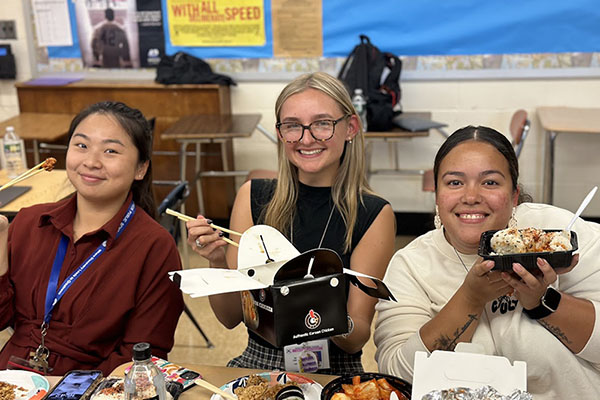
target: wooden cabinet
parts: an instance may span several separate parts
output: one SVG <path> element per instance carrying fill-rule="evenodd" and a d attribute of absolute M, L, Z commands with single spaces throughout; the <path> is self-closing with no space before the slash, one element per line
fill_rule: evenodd
<path fill-rule="evenodd" d="M 47 86 L 16 83 L 20 112 L 69 113 L 75 114 L 90 104 L 105 100 L 120 101 L 141 110 L 147 118 L 155 118 L 153 169 L 154 180 L 179 180 L 178 144 L 174 141 L 161 139 L 161 133 L 180 118 L 192 114 L 231 114 L 230 87 L 213 84 L 191 85 L 164 85 L 149 81 L 111 81 L 83 80 L 62 86 Z M 231 210 L 235 188 L 234 179 L 229 177 L 203 178 L 202 189 L 205 194 L 204 203 L 207 216 L 213 219 L 228 219 Z M 222 170 L 220 144 L 202 144 L 203 155 L 201 169 L 206 170 Z M 197 212 L 197 199 L 194 186 L 190 185 L 191 195 L 186 204 L 188 214 L 193 215 Z M 229 169 L 234 170 L 232 142 L 228 141 L 224 144 L 227 148 Z M 156 200 L 160 201 L 169 191 L 171 187 L 156 186 L 155 191 Z M 188 155 L 187 179 L 191 181 L 193 177 L 193 157 Z"/>

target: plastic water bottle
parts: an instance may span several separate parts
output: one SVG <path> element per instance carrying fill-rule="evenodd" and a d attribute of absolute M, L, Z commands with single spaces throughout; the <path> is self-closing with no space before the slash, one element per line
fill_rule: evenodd
<path fill-rule="evenodd" d="M 24 142 L 16 133 L 13 126 L 8 126 L 2 142 L 2 166 L 7 172 L 7 176 L 11 179 L 16 177 L 27 169 Z"/>
<path fill-rule="evenodd" d="M 354 94 L 352 98 L 352 103 L 362 123 L 363 131 L 367 132 L 367 102 L 362 90 L 363 89 L 357 88 L 354 90 Z"/>
<path fill-rule="evenodd" d="M 166 387 L 164 375 L 152 361 L 150 344 L 146 343 L 138 343 L 133 346 L 133 364 L 131 368 L 125 375 L 124 382 L 125 400 L 148 400 L 146 399 L 166 400 Z"/>

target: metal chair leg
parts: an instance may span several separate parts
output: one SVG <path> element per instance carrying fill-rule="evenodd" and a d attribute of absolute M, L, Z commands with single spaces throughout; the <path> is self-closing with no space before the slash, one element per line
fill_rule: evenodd
<path fill-rule="evenodd" d="M 185 313 L 199 332 L 203 337 L 206 342 L 208 348 L 213 348 L 214 346 L 202 329 L 189 309 L 187 305 L 184 304 L 184 311 Z"/>

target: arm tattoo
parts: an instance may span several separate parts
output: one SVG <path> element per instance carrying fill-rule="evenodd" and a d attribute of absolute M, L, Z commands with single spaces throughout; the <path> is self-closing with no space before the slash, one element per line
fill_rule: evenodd
<path fill-rule="evenodd" d="M 443 350 L 452 351 L 455 349 L 457 342 L 460 337 L 469 327 L 472 323 L 478 319 L 477 314 L 469 314 L 466 322 L 461 328 L 457 328 L 454 334 L 452 339 L 446 335 L 441 335 L 434 343 L 434 348 L 439 350 Z"/>
<path fill-rule="evenodd" d="M 566 344 L 570 344 L 572 343 L 568 338 L 564 332 L 557 326 L 555 326 L 551 325 L 541 319 L 537 321 L 551 333 L 561 341 Z"/>

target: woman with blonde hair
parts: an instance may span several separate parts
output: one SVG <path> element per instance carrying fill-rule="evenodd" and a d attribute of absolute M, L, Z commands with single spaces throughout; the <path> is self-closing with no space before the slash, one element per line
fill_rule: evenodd
<path fill-rule="evenodd" d="M 242 185 L 236 197 L 230 221 L 231 228 L 242 232 L 256 224 L 266 224 L 274 227 L 284 234 L 300 252 L 316 248 L 328 248 L 336 251 L 346 267 L 381 279 L 394 250 L 395 218 L 391 206 L 370 189 L 365 174 L 364 133 L 348 93 L 341 82 L 328 74 L 318 72 L 301 76 L 286 86 L 278 97 L 275 108 L 277 120 L 276 127 L 279 139 L 278 152 L 279 167 L 277 180 L 251 180 Z M 354 287 L 347 287 L 347 305 L 351 330 L 348 335 L 330 338 L 328 345 L 330 368 L 318 372 L 336 374 L 362 372 L 361 349 L 369 338 L 376 300 Z M 223 233 L 212 229 L 206 217 L 201 216 L 188 224 L 189 243 L 196 252 L 209 260 L 211 267 L 236 269 L 238 249 L 222 240 Z M 274 347 L 250 331 L 248 346 L 242 355 L 230 361 L 229 366 L 265 369 L 285 369 L 283 350 Z M 211 296 L 210 302 L 214 312 L 222 324 L 230 329 L 242 322 L 243 316 L 239 292 Z"/>

